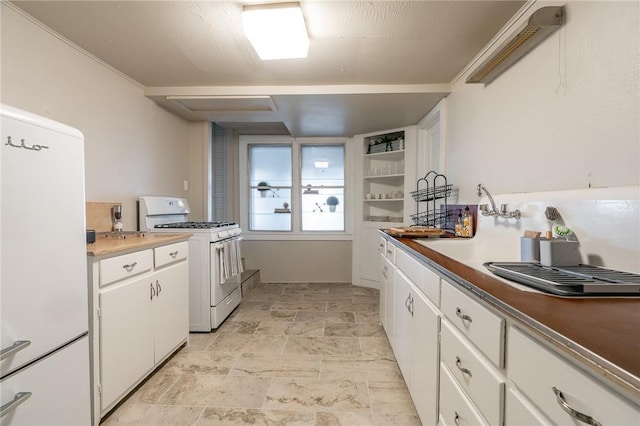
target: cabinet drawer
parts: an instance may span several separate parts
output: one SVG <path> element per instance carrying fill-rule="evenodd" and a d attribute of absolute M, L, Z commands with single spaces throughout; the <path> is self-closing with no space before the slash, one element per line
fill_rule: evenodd
<path fill-rule="evenodd" d="M 547 417 L 555 424 L 582 424 L 565 411 L 572 409 L 591 417 L 603 425 L 637 425 L 640 418 L 640 406 L 628 400 L 587 373 L 580 370 L 571 363 L 514 327 L 509 329 L 508 344 L 509 376 L 518 390 Z M 563 398 L 568 407 L 561 407 Z M 562 393 L 557 396 L 555 389 Z"/>
<path fill-rule="evenodd" d="M 490 424 L 502 424 L 502 419 L 505 381 L 503 377 L 495 371 L 495 367 L 482 356 L 461 334 L 456 331 L 454 326 L 445 320 L 442 324 L 441 341 L 441 362 L 446 365 L 459 385 L 463 389 Z"/>
<path fill-rule="evenodd" d="M 99 263 L 100 275 L 100 287 L 129 277 L 135 276 L 144 272 L 151 270 L 153 266 L 153 255 L 151 250 L 144 250 L 137 252 L 131 253 L 119 256 L 101 260 Z"/>
<path fill-rule="evenodd" d="M 464 395 L 462 390 L 458 386 L 446 367 L 441 364 L 440 369 L 440 423 L 451 426 L 478 425 L 487 425 L 487 423 Z"/>
<path fill-rule="evenodd" d="M 526 397 L 513 388 L 509 388 L 506 394 L 505 425 L 517 425 L 544 426 L 552 423 L 547 419 L 534 407 L 531 404 Z"/>
<path fill-rule="evenodd" d="M 388 242 L 387 241 L 384 256 L 388 259 L 393 263 L 397 262 L 396 261 L 396 248 L 392 243 Z"/>
<path fill-rule="evenodd" d="M 440 277 L 431 271 L 426 267 L 406 253 L 399 249 L 396 254 L 396 263 L 398 268 L 410 279 L 412 283 L 422 291 L 436 306 L 440 306 Z"/>
<path fill-rule="evenodd" d="M 154 248 L 154 263 L 156 268 L 187 258 L 188 254 L 188 244 L 185 240 L 184 242 L 177 243 L 159 247 Z"/>
<path fill-rule="evenodd" d="M 473 343 L 492 363 L 501 368 L 503 367 L 504 357 L 504 319 L 453 287 L 454 286 L 443 279 L 442 292 L 441 311 L 456 327 L 459 331 Z"/>

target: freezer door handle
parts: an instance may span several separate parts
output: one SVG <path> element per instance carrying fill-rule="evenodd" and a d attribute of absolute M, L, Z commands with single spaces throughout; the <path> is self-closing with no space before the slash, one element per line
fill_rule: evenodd
<path fill-rule="evenodd" d="M 0 360 L 3 360 L 8 357 L 13 355 L 21 350 L 22 350 L 29 346 L 31 342 L 27 340 L 19 340 L 14 342 L 11 346 L 4 348 L 0 352 Z"/>
<path fill-rule="evenodd" d="M 26 401 L 32 394 L 31 392 L 19 392 L 15 394 L 14 399 L 8 402 L 0 407 L 0 418 L 1 418 L 13 411 L 20 405 Z"/>

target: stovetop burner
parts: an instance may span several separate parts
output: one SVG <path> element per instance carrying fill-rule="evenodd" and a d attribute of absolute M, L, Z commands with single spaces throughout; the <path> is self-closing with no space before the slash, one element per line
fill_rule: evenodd
<path fill-rule="evenodd" d="M 236 223 L 230 222 L 199 222 L 191 221 L 189 222 L 179 222 L 173 223 L 159 224 L 155 225 L 155 228 L 170 229 L 207 229 L 227 227 L 236 225 Z"/>

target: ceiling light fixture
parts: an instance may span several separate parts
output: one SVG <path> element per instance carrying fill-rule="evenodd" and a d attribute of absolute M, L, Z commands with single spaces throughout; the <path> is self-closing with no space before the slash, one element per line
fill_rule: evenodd
<path fill-rule="evenodd" d="M 550 35 L 560 28 L 563 22 L 563 6 L 549 6 L 540 8 L 533 13 L 528 20 L 527 24 L 506 41 L 466 79 L 466 83 L 487 83 L 491 82 Z"/>
<path fill-rule="evenodd" d="M 305 58 L 308 53 L 309 41 L 307 29 L 299 2 L 290 2 L 243 6 L 242 16 L 244 32 L 261 59 L 266 60 L 298 58 Z"/>

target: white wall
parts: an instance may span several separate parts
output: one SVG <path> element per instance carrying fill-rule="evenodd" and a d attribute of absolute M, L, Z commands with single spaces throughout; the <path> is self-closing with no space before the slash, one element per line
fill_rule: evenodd
<path fill-rule="evenodd" d="M 582 2 L 568 1 L 565 8 L 567 21 L 563 28 L 554 34 L 489 85 L 464 84 L 465 74 L 455 83 L 446 104 L 446 173 L 451 183 L 460 188 L 460 200 L 467 202 L 477 202 L 476 185 L 482 182 L 493 194 L 587 188 L 590 182 L 594 187 L 640 184 L 640 128 L 639 1 Z"/>
<path fill-rule="evenodd" d="M 124 229 L 131 230 L 136 227 L 135 199 L 141 195 L 164 195 L 189 196 L 183 189 L 183 181 L 189 179 L 189 123 L 162 109 L 145 97 L 139 86 L 66 43 L 2 2 L 1 10 L 1 82 L 0 102 L 56 120 L 80 129 L 85 137 L 86 201 L 116 201 L 124 203 Z M 46 222 L 46 211 L 42 218 Z"/>

